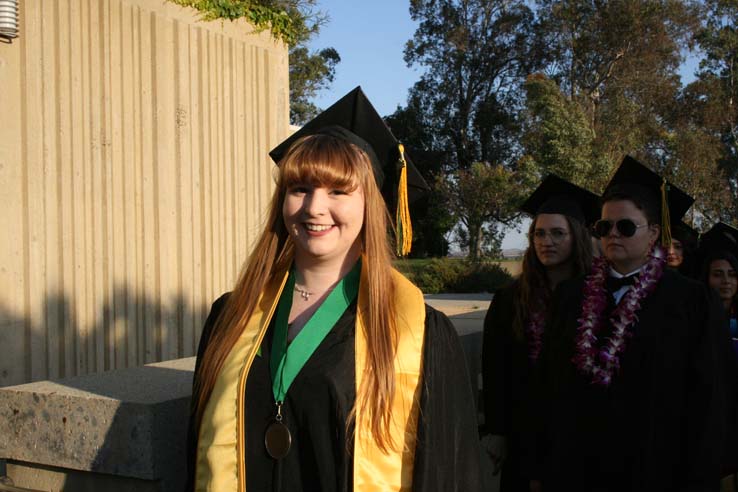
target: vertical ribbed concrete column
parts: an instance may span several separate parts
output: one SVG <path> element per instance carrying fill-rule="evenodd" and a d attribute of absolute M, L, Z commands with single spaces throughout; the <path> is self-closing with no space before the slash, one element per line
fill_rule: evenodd
<path fill-rule="evenodd" d="M 289 133 L 287 47 L 263 32 L 256 35 L 246 22 L 200 22 L 195 12 L 161 0 L 45 0 L 20 2 L 20 36 L 11 43 L 0 43 L 0 100 L 3 121 L 0 136 L 0 287 L 0 386 L 50 378 L 67 377 L 192 355 L 210 303 L 233 283 L 259 229 L 273 186 L 268 150 Z"/>

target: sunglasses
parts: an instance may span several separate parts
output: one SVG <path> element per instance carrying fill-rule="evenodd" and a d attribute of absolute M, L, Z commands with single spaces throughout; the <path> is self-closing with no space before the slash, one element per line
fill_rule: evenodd
<path fill-rule="evenodd" d="M 633 221 L 629 219 L 621 219 L 617 221 L 605 220 L 598 220 L 593 227 L 593 233 L 597 239 L 607 236 L 614 226 L 622 237 L 633 237 L 639 228 L 648 226 L 648 224 L 642 224 L 638 225 Z"/>

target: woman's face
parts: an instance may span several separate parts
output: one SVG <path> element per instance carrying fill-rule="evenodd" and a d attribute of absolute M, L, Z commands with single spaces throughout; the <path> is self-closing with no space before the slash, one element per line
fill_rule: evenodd
<path fill-rule="evenodd" d="M 727 260 L 721 259 L 716 259 L 710 263 L 708 275 L 708 282 L 709 286 L 717 291 L 724 304 L 729 305 L 738 290 L 738 279 L 736 271 Z"/>
<path fill-rule="evenodd" d="M 567 220 L 565 216 L 560 214 L 547 214 L 543 213 L 536 216 L 534 228 L 532 232 L 532 240 L 536 255 L 540 262 L 547 268 L 555 267 L 563 264 L 569 261 L 572 253 L 573 245 L 573 237 Z"/>
<path fill-rule="evenodd" d="M 283 219 L 288 230 L 296 245 L 296 259 L 321 262 L 342 261 L 350 254 L 358 256 L 361 250 L 360 235 L 363 226 L 364 210 L 364 194 L 360 186 L 351 191 L 299 184 L 287 189 L 283 205 Z"/>
<path fill-rule="evenodd" d="M 667 255 L 667 264 L 669 267 L 676 268 L 682 264 L 684 260 L 684 252 L 682 243 L 678 240 L 672 238 L 671 244 L 669 247 Z"/>

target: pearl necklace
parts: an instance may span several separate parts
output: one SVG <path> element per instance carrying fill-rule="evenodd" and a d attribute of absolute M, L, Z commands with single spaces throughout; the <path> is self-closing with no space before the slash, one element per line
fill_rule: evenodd
<path fill-rule="evenodd" d="M 294 290 L 298 292 L 303 299 L 303 300 L 308 301 L 310 296 L 314 294 L 313 293 L 301 288 L 295 285 Z"/>

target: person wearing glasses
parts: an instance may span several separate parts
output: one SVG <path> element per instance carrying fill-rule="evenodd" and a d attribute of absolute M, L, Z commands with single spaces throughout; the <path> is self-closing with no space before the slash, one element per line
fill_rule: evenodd
<path fill-rule="evenodd" d="M 541 476 L 544 491 L 641 491 L 718 490 L 720 473 L 723 397 L 718 357 L 719 304 L 703 285 L 666 268 L 666 251 L 659 241 L 669 244 L 661 225 L 682 217 L 694 200 L 631 157 L 626 157 L 608 184 L 602 197 L 601 218 L 593 228 L 601 240 L 604 256 L 594 261 L 586 277 L 561 284 L 556 292 L 536 378 L 537 408 L 535 432 L 536 472 Z"/>
<path fill-rule="evenodd" d="M 482 374 L 483 378 L 483 402 L 485 419 L 482 442 L 495 467 L 495 474 L 501 470 L 501 492 L 529 491 L 529 475 L 524 468 L 527 446 L 524 437 L 530 409 L 529 386 L 530 374 L 540 354 L 544 326 L 547 320 L 552 292 L 560 282 L 582 274 L 589 270 L 592 259 L 592 244 L 587 226 L 597 218 L 598 196 L 554 175 L 549 175 L 520 208 L 533 217 L 528 234 L 529 245 L 524 255 L 521 275 L 509 286 L 499 290 L 495 294 L 484 321 Z"/>
<path fill-rule="evenodd" d="M 188 489 L 197 492 L 268 492 L 481 491 L 480 455 L 476 413 L 463 350 L 449 318 L 426 305 L 421 291 L 392 267 L 393 252 L 389 242 L 387 202 L 393 203 L 396 195 L 401 215 L 414 194 L 428 188 L 361 89 L 357 87 L 269 153 L 277 164 L 276 185 L 262 232 L 233 291 L 215 301 L 202 332 L 194 378 L 188 453 Z M 399 244 L 409 246 L 410 231 L 404 221 Z"/>

